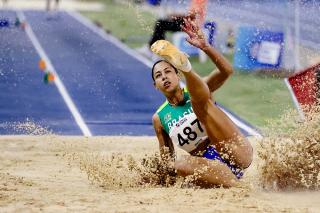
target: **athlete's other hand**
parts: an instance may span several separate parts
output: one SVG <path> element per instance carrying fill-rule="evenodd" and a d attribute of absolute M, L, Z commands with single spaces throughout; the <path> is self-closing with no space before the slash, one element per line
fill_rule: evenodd
<path fill-rule="evenodd" d="M 196 19 L 186 18 L 184 18 L 184 24 L 185 25 L 181 26 L 182 30 L 188 34 L 189 36 L 186 40 L 192 45 L 201 49 L 205 48 L 208 45 L 204 34 L 198 24 Z"/>

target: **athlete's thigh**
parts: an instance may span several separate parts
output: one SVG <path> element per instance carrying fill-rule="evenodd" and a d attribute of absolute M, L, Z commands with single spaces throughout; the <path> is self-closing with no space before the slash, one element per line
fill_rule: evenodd
<path fill-rule="evenodd" d="M 192 104 L 193 109 L 198 118 L 205 127 L 206 130 L 209 138 L 212 141 L 221 141 L 233 139 L 239 137 L 243 137 L 241 132 L 240 131 L 226 114 L 215 105 L 212 101 L 213 100 L 208 100 L 207 103 L 203 104 L 199 104 L 193 103 Z"/>
<path fill-rule="evenodd" d="M 225 154 L 229 156 L 227 160 L 231 161 L 236 164 L 240 168 L 247 168 L 250 164 L 252 160 L 252 148 L 249 142 L 240 131 L 238 127 L 232 122 L 230 118 L 211 101 L 207 101 L 209 102 L 203 106 L 194 104 L 193 108 L 198 118 L 204 126 L 210 141 L 214 144 L 218 152 Z"/>

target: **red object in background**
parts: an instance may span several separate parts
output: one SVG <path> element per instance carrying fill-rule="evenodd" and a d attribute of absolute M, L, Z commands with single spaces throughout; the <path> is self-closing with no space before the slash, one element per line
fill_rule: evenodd
<path fill-rule="evenodd" d="M 300 105 L 313 105 L 317 103 L 317 99 L 319 99 L 320 85 L 320 64 L 313 66 L 295 74 L 294 75 L 289 77 L 288 80 L 298 101 Z"/>

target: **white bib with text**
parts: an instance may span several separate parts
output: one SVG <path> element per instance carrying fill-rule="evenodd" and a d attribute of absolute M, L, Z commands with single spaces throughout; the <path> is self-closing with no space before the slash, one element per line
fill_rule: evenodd
<path fill-rule="evenodd" d="M 177 122 L 170 130 L 170 131 L 169 135 L 172 141 L 177 144 L 177 146 L 184 150 L 188 152 L 190 152 L 197 148 L 197 146 L 201 143 L 207 138 L 207 134 L 205 129 L 196 116 L 195 113 L 191 113 L 187 115 L 186 115 Z"/>

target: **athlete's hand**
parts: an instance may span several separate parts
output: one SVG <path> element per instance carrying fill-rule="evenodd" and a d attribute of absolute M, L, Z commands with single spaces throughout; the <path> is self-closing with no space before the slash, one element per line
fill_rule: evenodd
<path fill-rule="evenodd" d="M 168 17 L 170 18 L 168 19 L 176 20 L 180 18 L 183 18 L 184 16 L 184 14 L 174 13 L 172 15 L 171 13 Z"/>
<path fill-rule="evenodd" d="M 207 43 L 206 38 L 204 34 L 198 24 L 196 19 L 186 18 L 184 18 L 184 24 L 185 25 L 181 26 L 182 30 L 188 34 L 189 36 L 186 40 L 192 45 L 201 49 L 205 48 L 208 44 Z"/>
<path fill-rule="evenodd" d="M 183 17 L 185 18 L 193 21 L 196 20 L 197 14 L 195 10 L 192 10 L 188 12 L 186 16 Z"/>

